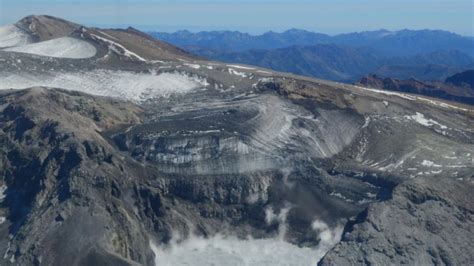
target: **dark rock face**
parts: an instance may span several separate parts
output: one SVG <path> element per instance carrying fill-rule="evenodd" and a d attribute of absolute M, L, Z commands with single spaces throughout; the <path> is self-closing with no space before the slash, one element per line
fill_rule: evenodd
<path fill-rule="evenodd" d="M 402 80 L 390 78 L 385 78 L 375 75 L 370 75 L 363 78 L 357 84 L 371 88 L 393 91 L 405 92 L 423 95 L 453 101 L 474 105 L 474 91 L 469 84 L 469 80 L 470 76 L 469 71 L 456 75 L 451 78 L 447 79 L 446 83 L 438 82 L 424 82 L 413 79 L 406 80 Z"/>
<path fill-rule="evenodd" d="M 97 132 L 116 123 L 130 123 L 138 120 L 138 108 L 125 104 L 119 106 L 122 111 L 114 110 L 114 115 L 110 114 L 110 104 L 100 105 L 99 101 L 94 98 L 37 88 L 30 90 L 2 95 L 0 102 L 8 105 L 3 111 L 0 119 L 2 128 L 0 138 L 3 145 L 0 153 L 4 183 L 7 187 L 2 209 L 5 213 L 8 220 L 1 228 L 9 228 L 2 241 L 1 245 L 5 252 L 5 259 L 25 265 L 37 264 L 58 265 L 75 265 L 87 262 L 100 261 L 116 262 L 128 265 L 127 260 L 145 263 L 151 260 L 151 256 L 147 250 L 146 236 L 120 215 L 113 202 L 117 195 L 117 182 L 112 179 L 123 175 L 118 162 L 110 153 L 110 146 Z M 92 109 L 104 116 L 113 115 L 96 122 L 92 114 Z M 131 252 L 128 245 L 141 246 L 145 252 Z M 127 230 L 127 236 L 115 235 L 121 230 Z M 109 238 L 111 242 L 105 242 L 103 238 Z M 91 149 L 92 142 L 96 149 Z M 113 233 L 108 228 L 115 228 Z"/>
<path fill-rule="evenodd" d="M 387 201 L 371 205 L 365 212 L 365 216 L 346 229 L 342 241 L 333 248 L 318 265 L 367 265 L 396 264 L 441 265 L 463 265 L 470 264 L 474 259 L 474 255 L 456 247 L 461 246 L 471 251 L 474 247 L 471 238 L 474 226 L 474 206 L 472 200 L 474 196 L 472 183 L 442 178 L 423 178 L 405 182 L 397 187 L 393 193 L 393 198 Z"/>
<path fill-rule="evenodd" d="M 456 86 L 472 88 L 470 89 L 474 90 L 474 70 L 469 70 L 464 72 L 456 74 L 446 79 L 446 83 L 452 84 Z"/>

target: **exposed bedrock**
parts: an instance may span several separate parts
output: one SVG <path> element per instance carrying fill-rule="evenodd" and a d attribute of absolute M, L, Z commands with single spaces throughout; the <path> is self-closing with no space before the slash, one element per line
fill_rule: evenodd
<path fill-rule="evenodd" d="M 469 264 L 474 260 L 473 253 L 464 251 L 474 249 L 472 238 L 474 227 L 474 208 L 472 200 L 474 196 L 472 183 L 457 180 L 442 178 L 422 178 L 408 181 L 398 186 L 394 191 L 392 199 L 372 205 L 352 222 L 347 225 L 341 242 L 334 247 L 318 265 L 384 265 L 391 264 L 442 265 L 464 265 Z"/>

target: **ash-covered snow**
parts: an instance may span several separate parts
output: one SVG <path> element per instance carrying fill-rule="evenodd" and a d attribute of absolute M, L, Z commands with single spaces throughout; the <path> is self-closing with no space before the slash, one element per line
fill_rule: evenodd
<path fill-rule="evenodd" d="M 1 187 L 0 185 L 0 203 L 3 202 L 4 198 L 5 200 L 6 195 L 5 193 L 8 187 L 6 185 L 2 185 Z"/>
<path fill-rule="evenodd" d="M 21 46 L 4 49 L 4 51 L 16 52 L 39 55 L 44 56 L 64 58 L 79 59 L 89 58 L 93 57 L 96 53 L 96 48 L 92 45 L 85 41 L 69 37 L 62 37 L 60 38 L 54 39 L 42 42 L 29 44 Z"/>
<path fill-rule="evenodd" d="M 183 65 L 190 67 L 190 68 L 199 69 L 201 68 L 201 65 L 197 64 L 184 63 L 186 64 Z"/>
<path fill-rule="evenodd" d="M 32 41 L 31 40 L 30 36 L 17 27 L 13 25 L 7 25 L 5 26 L 1 26 L 0 29 L 0 48 L 12 47 L 16 46 L 20 46 L 28 44 Z"/>
<path fill-rule="evenodd" d="M 370 91 L 375 93 L 382 94 L 390 96 L 397 96 L 401 98 L 413 101 L 421 101 L 426 102 L 430 104 L 448 109 L 454 109 L 462 111 L 472 112 L 472 109 L 463 108 L 455 105 L 445 103 L 441 101 L 429 99 L 427 98 L 398 92 L 383 90 L 376 89 L 359 86 L 356 85 L 355 87 L 359 89 Z"/>
<path fill-rule="evenodd" d="M 139 73 L 123 71 L 101 70 L 83 72 L 64 72 L 43 74 L 40 76 L 32 74 L 22 73 L 11 73 L 3 76 L 0 82 L 0 89 L 21 89 L 39 86 L 59 88 L 80 91 L 94 95 L 114 97 L 139 102 L 154 98 L 165 97 L 175 93 L 185 93 L 194 89 L 207 86 L 208 84 L 206 80 L 201 78 L 180 73 Z"/>
<path fill-rule="evenodd" d="M 436 121 L 432 119 L 427 119 L 423 114 L 416 112 L 416 114 L 411 116 L 405 116 L 405 118 L 409 120 L 413 120 L 418 123 L 424 126 L 428 127 L 436 125 L 440 127 L 442 129 L 447 129 L 448 127 L 439 123 Z"/>
<path fill-rule="evenodd" d="M 428 160 L 423 160 L 423 163 L 422 161 L 421 165 L 429 167 L 442 167 L 442 165 L 440 165 Z"/>
<path fill-rule="evenodd" d="M 226 65 L 229 67 L 241 69 L 248 70 L 255 70 L 255 68 L 243 66 L 237 65 Z"/>
<path fill-rule="evenodd" d="M 243 72 L 236 71 L 235 69 L 229 68 L 228 71 L 230 74 L 242 77 L 242 78 L 246 78 L 247 76 L 247 74 Z"/>
<path fill-rule="evenodd" d="M 147 61 L 147 60 L 135 53 L 129 50 L 122 45 L 109 39 L 101 37 L 97 35 L 93 34 L 91 34 L 92 37 L 108 44 L 110 49 L 115 52 L 130 58 L 135 58 L 139 60 L 144 62 Z"/>

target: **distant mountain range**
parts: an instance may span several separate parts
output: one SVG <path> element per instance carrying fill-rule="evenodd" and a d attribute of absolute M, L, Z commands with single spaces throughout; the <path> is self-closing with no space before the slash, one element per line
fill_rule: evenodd
<path fill-rule="evenodd" d="M 333 36 L 301 30 L 293 29 L 282 33 L 270 32 L 257 36 L 234 31 L 219 31 L 192 33 L 188 31 L 182 31 L 171 33 L 150 32 L 154 37 L 178 46 L 196 55 L 222 61 L 248 64 L 271 68 L 276 70 L 340 81 L 356 81 L 366 74 L 371 73 L 403 79 L 410 78 L 415 78 L 423 80 L 442 80 L 458 72 L 474 68 L 474 39 L 439 30 L 410 30 L 392 31 L 382 30 L 344 34 Z"/>

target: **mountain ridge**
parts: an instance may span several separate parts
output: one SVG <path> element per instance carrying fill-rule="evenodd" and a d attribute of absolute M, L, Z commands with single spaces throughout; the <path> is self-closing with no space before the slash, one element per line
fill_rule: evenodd
<path fill-rule="evenodd" d="M 438 30 L 410 30 L 406 29 L 397 31 L 391 31 L 383 30 L 356 32 L 336 35 L 332 36 L 325 34 L 303 30 L 291 29 L 280 33 L 272 32 L 267 32 L 260 35 L 253 35 L 236 31 L 205 31 L 194 33 L 187 31 L 181 31 L 173 33 L 153 32 L 147 32 L 152 36 L 174 44 L 180 46 L 194 45 L 216 50 L 225 46 L 225 50 L 231 52 L 240 52 L 252 49 L 272 49 L 283 48 L 292 45 L 310 45 L 330 43 L 353 47 L 370 47 L 376 50 L 385 51 L 384 54 L 391 56 L 396 56 L 411 55 L 422 52 L 431 52 L 444 49 L 447 47 L 465 52 L 473 56 L 474 52 L 472 48 L 473 42 L 472 38 L 459 35 L 448 31 Z M 231 44 L 226 42 L 239 40 L 238 35 L 242 39 L 240 44 Z M 394 48 L 389 48 L 395 45 L 402 45 L 404 49 L 398 48 L 393 53 Z M 418 37 L 419 43 L 415 46 Z M 396 42 L 404 42 L 401 44 Z"/>
<path fill-rule="evenodd" d="M 336 35 L 332 36 L 298 30 L 291 30 L 281 33 L 271 32 L 256 36 L 238 32 L 227 31 L 191 33 L 187 30 L 176 33 L 150 33 L 155 37 L 174 44 L 196 55 L 232 63 L 242 63 L 271 68 L 275 70 L 339 81 L 350 82 L 357 81 L 363 76 L 373 73 L 402 79 L 415 78 L 427 81 L 436 80 L 442 80 L 458 72 L 466 71 L 474 66 L 474 40 L 450 32 L 431 30 L 421 30 L 417 31 L 405 30 L 394 32 L 384 30 Z M 284 56 L 291 53 L 298 61 Z M 332 46 L 338 49 L 325 49 Z M 338 65 L 337 61 L 346 62 Z M 350 67 L 352 64 L 360 67 Z"/>

